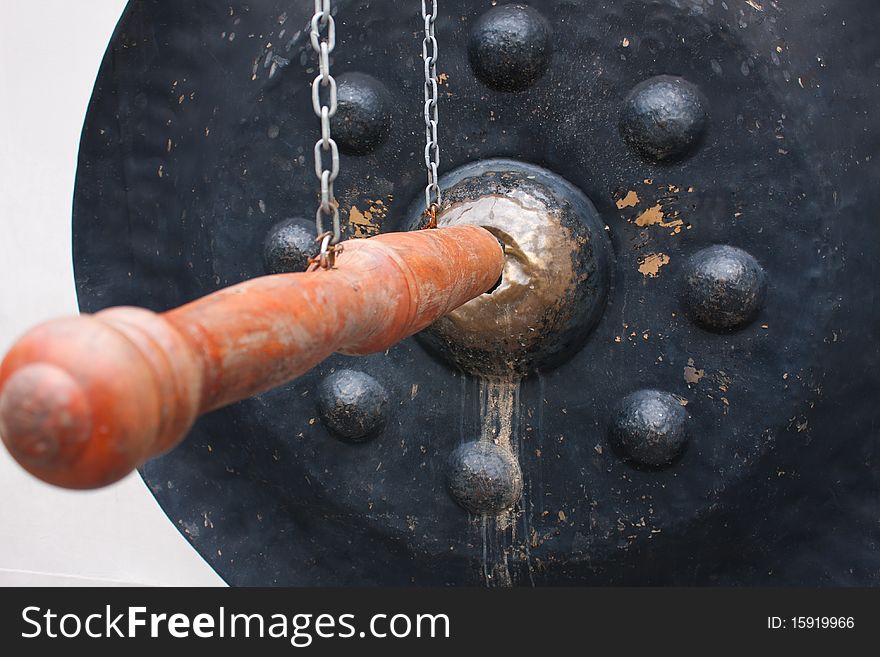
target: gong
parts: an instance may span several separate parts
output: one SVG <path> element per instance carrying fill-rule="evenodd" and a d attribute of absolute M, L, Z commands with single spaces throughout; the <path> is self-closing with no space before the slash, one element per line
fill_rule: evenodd
<path fill-rule="evenodd" d="M 181 447 L 147 464 L 140 473 L 170 519 L 221 576 L 233 585 L 543 585 L 876 584 L 880 581 L 877 446 L 878 328 L 873 292 L 878 223 L 876 118 L 880 45 L 873 33 L 880 7 L 870 0 L 847 3 L 697 0 L 499 2 L 443 1 L 438 18 L 442 223 L 475 222 L 495 232 L 508 251 L 499 287 L 389 351 L 362 358 L 335 356 L 290 384 L 202 417 Z M 309 39 L 310 6 L 306 2 L 159 2 L 131 1 L 107 49 L 83 129 L 74 202 L 74 263 L 80 306 L 85 313 L 120 304 L 163 310 L 252 277 L 301 268 L 317 197 L 311 150 L 318 135 L 310 88 L 317 66 Z M 414 4 L 335 1 L 338 112 L 332 127 L 343 155 L 336 190 L 347 238 L 419 228 L 424 207 L 421 23 Z M 505 302 L 517 330 L 501 336 L 491 317 Z"/>

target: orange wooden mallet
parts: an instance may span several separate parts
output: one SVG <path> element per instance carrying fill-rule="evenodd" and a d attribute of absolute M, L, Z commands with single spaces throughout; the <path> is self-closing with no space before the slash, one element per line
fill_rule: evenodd
<path fill-rule="evenodd" d="M 113 483 L 149 459 L 178 445 L 200 414 L 275 387 L 300 375 L 336 351 L 356 356 L 384 350 L 487 290 L 500 279 L 504 251 L 493 234 L 478 226 L 457 226 L 347 241 L 334 269 L 267 276 L 238 284 L 161 314 L 133 307 L 110 308 L 99 313 L 50 321 L 33 328 L 12 347 L 0 366 L 0 435 L 11 454 L 31 473 L 49 483 L 71 488 L 93 488 Z"/>

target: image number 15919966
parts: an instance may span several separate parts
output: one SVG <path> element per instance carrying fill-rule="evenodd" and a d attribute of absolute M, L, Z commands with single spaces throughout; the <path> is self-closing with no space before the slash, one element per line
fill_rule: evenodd
<path fill-rule="evenodd" d="M 771 616 L 767 616 L 767 629 L 853 629 L 855 625 L 854 617 L 850 616 L 793 616 L 789 617 Z"/>

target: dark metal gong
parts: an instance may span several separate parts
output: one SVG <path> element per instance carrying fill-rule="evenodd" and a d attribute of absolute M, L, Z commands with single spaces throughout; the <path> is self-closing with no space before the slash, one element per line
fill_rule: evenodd
<path fill-rule="evenodd" d="M 441 584 L 880 584 L 880 490 L 877 465 L 878 325 L 873 293 L 880 206 L 877 121 L 880 5 L 873 1 L 780 3 L 769 0 L 551 1 L 524 5 L 444 1 L 438 23 L 442 169 L 452 214 L 498 202 L 497 232 L 515 246 L 495 297 L 520 288 L 523 314 L 536 288 L 567 301 L 536 310 L 537 340 L 522 333 L 499 358 L 522 376 L 498 380 L 490 370 L 501 341 L 486 340 L 477 312 L 366 359 L 334 357 L 294 383 L 204 417 L 181 448 L 145 466 L 143 476 L 170 518 L 227 581 L 237 585 Z M 317 203 L 311 150 L 318 133 L 308 87 L 315 74 L 306 2 L 153 2 L 131 1 L 105 56 L 83 132 L 74 206 L 74 257 L 80 304 L 84 312 L 127 303 L 162 310 L 251 277 L 302 266 L 296 250 L 311 239 L 302 227 Z M 335 2 L 340 109 L 333 128 L 344 154 L 337 192 L 352 238 L 413 227 L 423 194 L 420 26 L 416 3 Z M 545 267 L 524 246 L 533 232 L 505 233 L 515 219 L 546 213 L 559 219 L 551 240 L 569 246 Z"/>

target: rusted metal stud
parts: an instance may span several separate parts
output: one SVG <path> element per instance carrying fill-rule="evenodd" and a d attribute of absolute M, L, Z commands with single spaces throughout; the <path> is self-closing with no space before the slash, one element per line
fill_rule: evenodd
<path fill-rule="evenodd" d="M 321 382 L 318 393 L 318 409 L 322 422 L 331 434 L 343 441 L 357 443 L 366 441 L 380 434 L 387 420 L 388 404 L 388 395 L 384 387 L 373 376 L 357 370 L 343 369 L 332 373 Z"/>
<path fill-rule="evenodd" d="M 447 487 L 454 500 L 462 507 L 474 514 L 498 514 L 513 507 L 519 499 L 522 493 L 523 482 L 521 469 L 516 459 L 508 449 L 489 441 L 480 440 L 463 444 L 456 448 L 450 456 L 447 467 Z"/>
<path fill-rule="evenodd" d="M 687 422 L 688 415 L 680 399 L 669 392 L 648 389 L 634 392 L 625 397 L 618 405 L 610 426 L 609 439 L 613 448 L 628 462 L 638 469 L 661 469 L 674 463 L 682 454 L 688 441 Z"/>
<path fill-rule="evenodd" d="M 292 273 L 305 271 L 310 257 L 316 255 L 318 245 L 315 240 L 315 232 L 314 223 L 302 218 L 289 218 L 279 222 L 271 228 L 264 242 L 263 257 L 266 274 Z"/>
<path fill-rule="evenodd" d="M 647 160 L 657 163 L 669 163 L 679 161 L 690 155 L 702 139 L 707 125 L 707 102 L 701 91 L 693 84 L 680 77 L 661 75 L 646 80 L 635 86 L 626 97 L 619 119 L 619 129 L 622 137 L 631 148 Z"/>
<path fill-rule="evenodd" d="M 714 332 L 727 332 L 741 329 L 755 318 L 765 300 L 767 283 L 764 270 L 754 257 L 741 249 L 727 245 L 716 245 L 698 251 L 685 263 L 680 292 L 680 300 L 688 316 L 701 327 Z"/>
<path fill-rule="evenodd" d="M 521 91 L 529 87 L 544 75 L 552 57 L 552 32 L 549 22 L 535 9 L 521 4 L 509 4 L 490 9 L 477 19 L 471 31 L 468 47 L 468 55 L 475 75 L 485 84 L 494 90 L 512 92 Z"/>
<path fill-rule="evenodd" d="M 337 77 L 337 87 L 338 109 L 332 121 L 332 133 L 339 146 L 341 152 L 350 155 L 366 155 L 382 145 L 390 132 L 391 122 L 390 107 L 391 103 L 389 91 L 379 80 L 365 73 L 353 72 L 343 74 Z"/>

